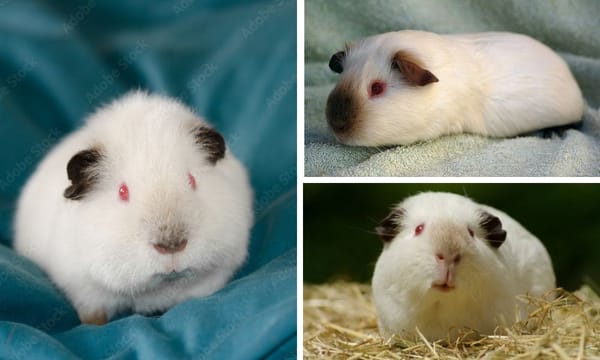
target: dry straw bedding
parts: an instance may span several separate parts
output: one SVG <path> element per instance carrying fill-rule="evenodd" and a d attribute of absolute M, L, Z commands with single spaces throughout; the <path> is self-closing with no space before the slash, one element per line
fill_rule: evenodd
<path fill-rule="evenodd" d="M 412 340 L 393 337 L 388 343 L 378 335 L 376 314 L 371 299 L 370 285 L 343 282 L 322 285 L 304 285 L 304 358 L 309 359 L 600 359 L 600 298 L 587 286 L 572 294 L 559 289 L 554 300 L 525 297 L 519 299 L 536 307 L 527 320 L 518 322 L 510 327 L 498 327 L 496 335 L 473 338 L 472 333 L 468 341 L 464 336 L 450 343 L 444 340 L 430 342 L 423 338 Z"/>

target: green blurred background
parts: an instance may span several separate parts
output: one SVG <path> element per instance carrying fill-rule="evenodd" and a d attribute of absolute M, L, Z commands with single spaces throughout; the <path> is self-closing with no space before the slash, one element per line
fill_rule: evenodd
<path fill-rule="evenodd" d="M 600 279 L 600 184 L 304 184 L 304 283 L 318 283 L 340 279 L 369 282 L 378 256 L 382 247 L 380 240 L 373 232 L 375 225 L 386 216 L 391 206 L 408 196 L 424 191 L 446 191 L 468 196 L 477 202 L 503 210 L 543 241 L 552 259 L 559 286 L 571 290 L 577 289 L 585 282 L 594 286 L 596 290 Z"/>

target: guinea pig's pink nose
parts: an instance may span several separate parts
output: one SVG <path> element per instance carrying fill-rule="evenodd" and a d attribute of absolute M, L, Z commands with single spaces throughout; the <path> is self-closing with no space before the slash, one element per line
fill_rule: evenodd
<path fill-rule="evenodd" d="M 438 263 L 446 262 L 450 263 L 457 264 L 461 261 L 461 255 L 459 254 L 452 256 L 447 256 L 447 254 L 441 253 L 435 253 L 435 258 Z"/>
<path fill-rule="evenodd" d="M 187 244 L 187 241 L 188 240 L 184 239 L 179 241 L 166 243 L 158 243 L 153 245 L 154 247 L 159 253 L 164 254 L 171 254 L 179 252 L 184 250 Z"/>

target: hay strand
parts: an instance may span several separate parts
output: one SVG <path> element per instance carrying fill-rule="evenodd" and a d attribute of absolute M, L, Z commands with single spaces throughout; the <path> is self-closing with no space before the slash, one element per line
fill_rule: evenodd
<path fill-rule="evenodd" d="M 527 319 L 508 326 L 499 326 L 494 335 L 474 337 L 475 332 L 464 332 L 454 341 L 443 340 L 429 341 L 418 331 L 419 339 L 405 339 L 395 336 L 387 342 L 379 336 L 375 310 L 371 300 L 370 286 L 365 284 L 340 282 L 324 285 L 304 285 L 304 358 L 309 359 L 533 359 L 600 359 L 600 298 L 590 287 L 584 287 L 573 294 L 557 288 L 553 300 L 524 296 L 519 298 L 533 308 Z"/>

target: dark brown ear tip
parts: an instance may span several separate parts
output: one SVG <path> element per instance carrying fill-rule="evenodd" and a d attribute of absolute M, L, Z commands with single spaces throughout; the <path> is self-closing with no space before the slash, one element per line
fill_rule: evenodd
<path fill-rule="evenodd" d="M 222 135 L 215 129 L 204 126 L 200 126 L 195 130 L 194 134 L 196 139 L 196 143 L 201 146 L 203 150 L 207 152 L 207 158 L 212 164 L 216 164 L 217 161 L 225 157 L 226 147 L 225 141 Z"/>
<path fill-rule="evenodd" d="M 414 85 L 423 86 L 424 86 L 428 85 L 432 83 L 439 82 L 439 79 L 431 72 L 429 70 L 421 69 L 415 75 L 414 79 L 410 80 L 412 81 Z"/>
<path fill-rule="evenodd" d="M 479 210 L 480 219 L 479 226 L 484 230 L 485 234 L 485 238 L 491 246 L 495 248 L 499 248 L 504 242 L 506 240 L 507 234 L 505 230 L 503 230 L 501 220 L 497 217 L 491 214 L 484 210 Z"/>
<path fill-rule="evenodd" d="M 97 180 L 98 176 L 97 171 L 93 167 L 101 160 L 102 155 L 98 149 L 88 149 L 79 152 L 72 157 L 67 164 L 67 174 L 68 178 L 71 182 L 71 185 L 65 189 L 63 196 L 68 199 L 74 200 L 78 200 L 84 197 L 85 194 L 90 191 L 92 187 Z"/>
<path fill-rule="evenodd" d="M 343 62 L 345 58 L 346 55 L 344 51 L 340 51 L 332 55 L 329 62 L 329 67 L 333 72 L 338 73 L 338 74 L 343 72 Z"/>
<path fill-rule="evenodd" d="M 101 155 L 99 151 L 95 149 L 88 149 L 79 152 L 72 157 L 69 161 L 67 165 L 67 171 L 68 179 L 74 182 L 78 182 L 84 174 L 84 171 L 92 165 L 96 164 L 100 159 Z"/>
<path fill-rule="evenodd" d="M 70 185 L 70 186 L 66 188 L 63 194 L 64 197 L 71 200 L 79 200 L 83 197 L 84 193 L 81 186 L 74 185 Z"/>
<path fill-rule="evenodd" d="M 431 83 L 439 82 L 439 79 L 430 71 L 424 68 L 422 64 L 414 55 L 407 51 L 399 50 L 394 55 L 392 59 L 392 68 L 400 71 L 408 83 L 414 86 L 425 86 Z"/>
<path fill-rule="evenodd" d="M 382 241 L 385 243 L 391 242 L 397 234 L 397 232 L 390 232 L 390 229 L 388 229 L 382 226 L 375 227 L 375 231 Z"/>
<path fill-rule="evenodd" d="M 495 248 L 499 248 L 504 242 L 506 239 L 507 234 L 506 231 L 502 230 L 496 233 L 490 234 L 486 237 L 486 238 L 488 242 L 491 246 Z"/>
<path fill-rule="evenodd" d="M 427 76 L 427 80 L 426 78 L 427 83 L 439 82 L 439 80 L 434 74 L 429 71 L 427 71 L 428 75 Z"/>
<path fill-rule="evenodd" d="M 405 213 L 403 208 L 395 208 L 382 220 L 380 221 L 378 225 L 375 229 L 375 231 L 384 243 L 390 242 L 400 232 L 401 228 L 401 220 Z"/>

